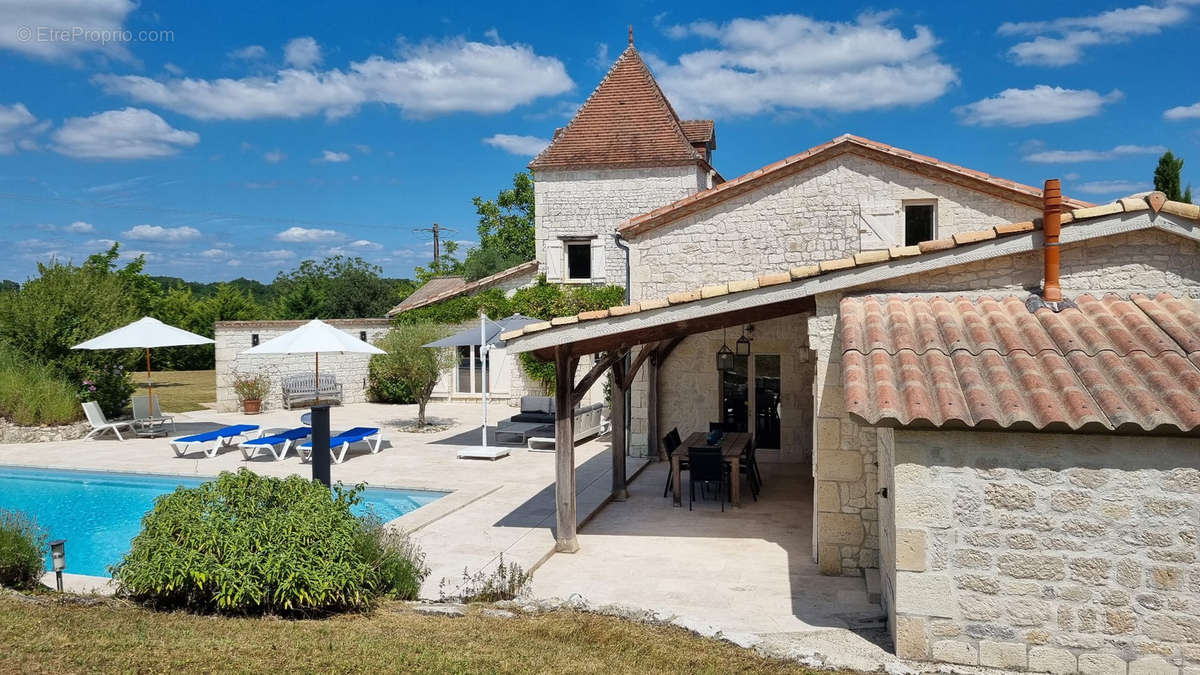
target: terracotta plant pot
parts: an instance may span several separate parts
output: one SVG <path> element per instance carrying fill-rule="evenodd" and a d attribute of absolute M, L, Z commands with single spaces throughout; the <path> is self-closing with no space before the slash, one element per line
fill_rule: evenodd
<path fill-rule="evenodd" d="M 243 410 L 244 414 L 251 415 L 260 413 L 261 404 L 261 400 L 253 400 L 247 399 L 242 402 Z"/>

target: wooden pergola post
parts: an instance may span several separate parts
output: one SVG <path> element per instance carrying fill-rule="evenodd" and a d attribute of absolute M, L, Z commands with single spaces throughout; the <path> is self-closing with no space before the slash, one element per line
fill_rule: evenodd
<path fill-rule="evenodd" d="M 626 501 L 628 497 L 626 478 L 626 436 L 628 423 L 624 402 L 628 385 L 624 360 L 618 357 L 612 364 L 612 381 L 611 399 L 613 403 L 611 411 L 612 428 L 610 434 L 611 438 L 612 472 L 612 500 L 620 502 Z"/>
<path fill-rule="evenodd" d="M 656 347 L 654 352 L 650 357 L 647 364 L 647 455 L 651 457 L 658 456 L 660 460 L 665 460 L 665 453 L 660 449 L 659 432 L 659 412 L 658 405 L 659 383 L 659 351 Z"/>
<path fill-rule="evenodd" d="M 572 357 L 568 347 L 561 345 L 555 348 L 556 383 L 555 396 L 555 441 L 556 475 L 555 485 L 556 501 L 556 552 L 574 553 L 579 550 L 576 532 L 577 525 L 576 510 L 576 486 L 574 460 L 574 383 L 577 360 Z"/>

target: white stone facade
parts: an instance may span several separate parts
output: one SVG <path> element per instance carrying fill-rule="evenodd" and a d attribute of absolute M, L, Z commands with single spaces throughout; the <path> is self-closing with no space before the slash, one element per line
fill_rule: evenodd
<path fill-rule="evenodd" d="M 822 571 L 829 574 L 858 575 L 865 569 L 879 566 L 881 529 L 874 496 L 879 487 L 878 449 L 880 430 L 860 425 L 845 413 L 842 383 L 838 312 L 840 298 L 851 293 L 888 292 L 953 295 L 1014 294 L 1023 297 L 1041 284 L 1042 254 L 1036 251 L 917 274 L 840 293 L 818 294 L 816 315 L 808 320 L 808 343 L 815 357 L 816 410 L 814 468 L 817 521 L 817 554 Z M 1066 245 L 1061 248 L 1061 286 L 1068 297 L 1084 292 L 1155 293 L 1163 291 L 1200 298 L 1200 244 L 1162 231 L 1137 231 Z"/>
<path fill-rule="evenodd" d="M 233 391 L 230 378 L 234 371 L 246 373 L 261 372 L 269 374 L 272 381 L 271 392 L 262 404 L 265 409 L 282 407 L 281 378 L 290 374 L 314 372 L 314 354 L 268 355 L 240 355 L 252 346 L 253 336 L 257 335 L 260 344 L 307 323 L 303 321 L 232 321 L 215 323 L 215 352 L 217 395 L 217 409 L 222 412 L 238 411 L 239 402 Z M 364 402 L 366 389 L 370 354 L 327 354 L 320 357 L 320 369 L 322 373 L 333 373 L 343 387 L 344 403 Z M 358 339 L 364 331 L 368 342 L 374 343 L 387 333 L 390 323 L 387 319 L 347 319 L 326 321 Z"/>
<path fill-rule="evenodd" d="M 848 153 L 760 187 L 634 237 L 632 296 L 634 300 L 663 297 L 670 293 L 734 279 L 753 278 L 765 272 L 849 256 L 867 248 L 880 247 L 862 232 L 873 211 L 889 210 L 894 237 L 902 237 L 902 208 L 905 202 L 936 203 L 936 237 L 1039 217 L 1041 210 L 1013 200 L 1004 199 L 857 155 Z"/>
<path fill-rule="evenodd" d="M 895 430 L 894 448 L 881 444 L 881 463 L 894 464 L 888 499 L 880 499 L 880 511 L 892 511 L 895 523 L 895 551 L 886 557 L 894 586 L 885 592 L 899 656 L 1009 669 L 1060 672 L 1178 672 L 1200 667 L 1200 459 L 1196 439 L 1140 436 Z"/>
<path fill-rule="evenodd" d="M 553 270 L 562 269 L 561 265 L 547 259 L 547 248 L 552 250 L 561 237 L 596 237 L 604 252 L 595 254 L 603 257 L 603 277 L 593 270 L 593 279 L 598 283 L 625 286 L 625 253 L 616 246 L 612 236 L 618 225 L 626 220 L 690 195 L 709 186 L 708 174 L 696 165 L 675 167 L 538 171 L 534 174 L 536 253 L 540 271 L 551 281 L 557 281 Z"/>

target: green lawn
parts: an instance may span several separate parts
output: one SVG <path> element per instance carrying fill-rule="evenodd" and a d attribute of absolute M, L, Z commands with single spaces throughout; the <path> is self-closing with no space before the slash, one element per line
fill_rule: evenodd
<path fill-rule="evenodd" d="M 204 409 L 203 403 L 213 403 L 216 399 L 216 382 L 215 369 L 202 371 L 170 371 L 156 372 L 152 374 L 155 395 L 159 400 L 161 409 L 166 413 L 177 412 L 186 412 Z M 137 393 L 144 393 L 146 388 L 145 373 L 135 373 L 131 376 L 138 388 Z"/>
<path fill-rule="evenodd" d="M 320 620 L 229 618 L 153 612 L 112 600 L 88 607 L 62 603 L 31 605 L 0 595 L 0 672 L 188 672 L 361 672 L 368 673 L 391 672 L 544 672 L 589 673 L 639 672 L 708 673 L 814 673 L 797 666 L 765 658 L 723 642 L 702 638 L 677 628 L 647 625 L 610 617 L 569 612 L 501 618 L 487 617 L 476 607 L 464 618 L 429 617 L 413 613 L 403 603 L 384 605 L 370 614 L 348 615 Z"/>

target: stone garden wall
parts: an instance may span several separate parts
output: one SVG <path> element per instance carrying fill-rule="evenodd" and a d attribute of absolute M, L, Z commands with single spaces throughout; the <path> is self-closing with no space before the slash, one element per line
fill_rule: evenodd
<path fill-rule="evenodd" d="M 894 448 L 881 442 L 882 463 L 894 465 L 894 479 L 880 508 L 892 510 L 896 524 L 894 551 L 884 557 L 894 568 L 895 587 L 886 591 L 898 655 L 903 657 L 1054 673 L 1200 673 L 1200 449 L 1195 438 L 989 432 L 896 430 Z"/>
<path fill-rule="evenodd" d="M 302 325 L 306 321 L 228 321 L 215 324 L 215 350 L 217 397 L 217 410 L 224 412 L 237 411 L 239 404 L 229 380 L 234 370 L 246 372 L 262 371 L 269 372 L 272 378 L 271 394 L 263 401 L 264 409 L 282 408 L 281 378 L 287 374 L 313 372 L 314 358 L 313 354 L 267 355 L 244 356 L 239 354 L 252 346 L 252 336 L 258 335 L 260 344 Z M 343 387 L 344 403 L 364 402 L 370 354 L 327 354 L 320 357 L 321 373 L 334 373 Z M 372 343 L 384 336 L 390 325 L 389 319 L 356 319 L 332 320 L 325 321 L 359 339 L 360 331 L 366 331 L 367 341 Z"/>

